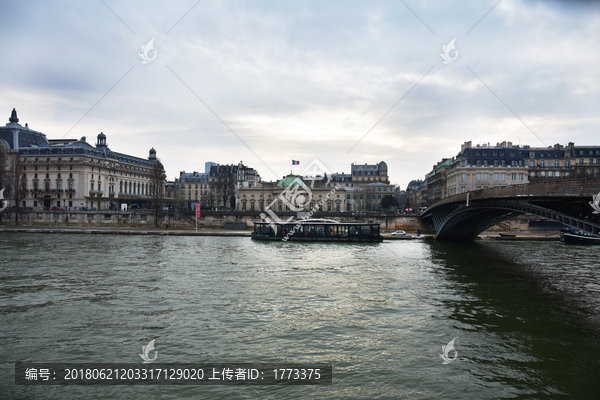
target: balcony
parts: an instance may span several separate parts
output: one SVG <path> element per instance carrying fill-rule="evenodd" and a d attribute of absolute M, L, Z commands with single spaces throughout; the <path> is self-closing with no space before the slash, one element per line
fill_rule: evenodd
<path fill-rule="evenodd" d="M 101 190 L 90 190 L 89 193 L 89 195 L 93 197 L 94 196 L 99 197 L 103 195 L 103 191 Z"/>

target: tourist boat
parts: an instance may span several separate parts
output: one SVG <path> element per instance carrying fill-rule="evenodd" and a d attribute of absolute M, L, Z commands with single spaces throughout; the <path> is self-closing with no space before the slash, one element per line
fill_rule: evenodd
<path fill-rule="evenodd" d="M 569 232 L 561 232 L 562 240 L 566 244 L 592 245 L 600 245 L 600 237 L 591 235 L 584 232 L 578 231 L 573 231 Z"/>
<path fill-rule="evenodd" d="M 258 222 L 254 223 L 254 231 L 251 237 L 254 240 L 288 241 L 317 241 L 340 242 L 383 242 L 383 237 L 380 233 L 380 223 L 343 223 L 332 220 L 318 219 L 306 219 L 306 220 L 271 223 L 265 222 Z"/>
<path fill-rule="evenodd" d="M 501 232 L 498 234 L 502 237 L 516 237 L 517 234 L 515 233 L 505 232 Z"/>

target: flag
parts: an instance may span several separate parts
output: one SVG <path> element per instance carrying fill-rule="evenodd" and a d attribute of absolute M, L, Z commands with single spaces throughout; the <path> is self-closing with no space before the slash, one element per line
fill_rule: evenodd
<path fill-rule="evenodd" d="M 292 160 L 292 165 L 299 165 L 300 163 L 300 161 L 298 161 Z"/>

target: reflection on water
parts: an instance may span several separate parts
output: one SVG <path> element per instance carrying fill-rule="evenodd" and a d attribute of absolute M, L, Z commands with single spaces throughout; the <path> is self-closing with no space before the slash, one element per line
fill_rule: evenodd
<path fill-rule="evenodd" d="M 1 385 L 9 397 L 96 398 L 166 397 L 171 398 L 408 398 L 552 398 L 562 395 L 571 398 L 597 398 L 600 342 L 598 248 L 564 246 L 560 243 L 480 242 L 465 244 L 418 241 L 394 241 L 377 244 L 279 243 L 254 242 L 246 238 L 78 235 L 0 234 L 2 265 L 0 269 L 0 351 Z M 331 362 L 334 366 L 334 384 L 329 387 L 50 387 L 14 387 L 14 363 L 18 361 L 45 362 L 139 362 L 140 347 L 153 338 L 161 362 Z M 442 366 L 441 347 L 456 337 L 457 361 Z"/>

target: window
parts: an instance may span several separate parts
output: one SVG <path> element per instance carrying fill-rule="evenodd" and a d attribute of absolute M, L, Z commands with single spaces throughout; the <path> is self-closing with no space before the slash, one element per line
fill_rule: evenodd
<path fill-rule="evenodd" d="M 466 173 L 462 173 L 461 175 L 461 179 L 462 181 L 466 181 Z"/>
<path fill-rule="evenodd" d="M 73 190 L 74 184 L 73 186 L 73 182 L 69 182 L 69 190 Z"/>
<path fill-rule="evenodd" d="M 519 174 L 519 179 L 520 181 L 524 181 L 524 174 L 522 173 Z"/>
<path fill-rule="evenodd" d="M 555 161 L 554 164 L 555 167 L 560 167 L 560 161 Z"/>
<path fill-rule="evenodd" d="M 553 176 L 553 171 L 548 171 L 548 177 L 552 178 Z"/>
<path fill-rule="evenodd" d="M 488 173 L 484 173 L 484 181 L 485 181 L 489 180 L 489 176 Z"/>
<path fill-rule="evenodd" d="M 481 173 L 477 173 L 477 179 L 476 177 L 477 181 L 481 181 Z"/>
<path fill-rule="evenodd" d="M 494 180 L 497 181 L 499 180 L 499 173 L 494 173 Z"/>
<path fill-rule="evenodd" d="M 558 178 L 560 177 L 560 172 L 559 171 L 555 171 L 555 177 Z"/>
<path fill-rule="evenodd" d="M 506 181 L 506 173 L 502 173 L 501 175 L 501 179 L 502 181 Z"/>
<path fill-rule="evenodd" d="M 534 160 L 530 160 L 529 163 L 529 167 L 535 167 L 535 162 Z"/>
<path fill-rule="evenodd" d="M 62 190 L 62 183 L 61 181 L 57 181 L 57 188 L 58 190 Z"/>
<path fill-rule="evenodd" d="M 512 176 L 511 177 L 513 181 L 516 181 L 517 177 L 516 179 L 516 173 L 512 173 Z"/>
<path fill-rule="evenodd" d="M 564 166 L 567 167 L 571 167 L 571 161 L 564 161 Z"/>
<path fill-rule="evenodd" d="M 545 167 L 546 165 L 544 160 L 542 160 L 539 162 L 539 166 L 541 167 Z"/>
<path fill-rule="evenodd" d="M 530 175 L 528 175 L 532 178 L 536 177 L 535 176 L 535 172 L 534 171 L 530 171 Z"/>
<path fill-rule="evenodd" d="M 461 193 L 465 193 L 466 191 L 466 186 L 461 186 Z"/>
<path fill-rule="evenodd" d="M 476 160 L 476 164 L 477 166 L 481 166 L 481 160 Z"/>
<path fill-rule="evenodd" d="M 545 177 L 546 175 L 546 171 L 541 171 L 541 177 Z"/>

